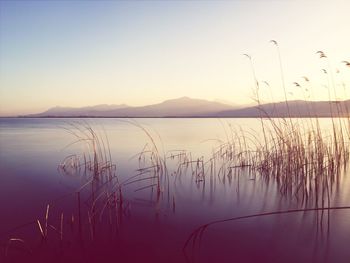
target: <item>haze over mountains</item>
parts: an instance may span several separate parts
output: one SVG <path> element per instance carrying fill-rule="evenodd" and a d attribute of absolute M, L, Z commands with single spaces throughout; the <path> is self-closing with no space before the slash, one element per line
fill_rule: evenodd
<path fill-rule="evenodd" d="M 67 107 L 54 107 L 44 112 L 25 116 L 26 117 L 269 117 L 320 117 L 343 116 L 347 116 L 350 109 L 350 100 L 329 102 L 327 101 L 306 101 L 298 100 L 283 102 L 263 104 L 259 106 L 235 106 L 215 101 L 211 101 L 199 99 L 194 99 L 186 97 L 182 97 L 177 99 L 167 100 L 161 103 L 144 106 L 134 107 L 123 104 L 119 105 L 99 105 L 79 108 Z"/>

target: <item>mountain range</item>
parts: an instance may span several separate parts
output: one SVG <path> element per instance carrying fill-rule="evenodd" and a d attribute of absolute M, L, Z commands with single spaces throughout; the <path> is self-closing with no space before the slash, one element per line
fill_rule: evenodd
<path fill-rule="evenodd" d="M 243 118 L 258 117 L 316 117 L 347 116 L 350 109 L 350 100 L 338 101 L 310 101 L 296 100 L 285 102 L 270 103 L 253 106 L 237 106 L 220 102 L 198 99 L 194 99 L 187 97 L 181 97 L 181 98 L 169 100 L 156 104 L 134 107 L 123 104 L 117 105 L 110 105 L 104 104 L 100 105 L 76 108 L 70 107 L 58 107 L 51 108 L 44 112 L 36 114 L 27 115 L 23 117 L 131 117 L 222 117 L 239 117 Z"/>

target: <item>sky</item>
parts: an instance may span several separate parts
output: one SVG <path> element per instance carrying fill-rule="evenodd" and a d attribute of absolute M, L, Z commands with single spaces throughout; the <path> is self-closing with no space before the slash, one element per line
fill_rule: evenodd
<path fill-rule="evenodd" d="M 127 104 L 133 106 L 144 105 L 184 96 L 210 100 L 228 101 L 239 105 L 252 103 L 258 94 L 261 102 L 282 101 L 286 93 L 289 100 L 296 99 L 323 100 L 349 98 L 350 68 L 340 61 L 350 61 L 350 37 L 349 20 L 350 0 L 310 0 L 180 1 L 6 1 L 0 0 L 0 116 L 5 116 L 40 112 L 54 106 L 69 106 L 76 107 L 101 104 Z M 257 94 L 250 60 L 242 54 L 250 54 L 256 77 L 260 84 Z M 322 59 L 315 53 L 321 49 L 328 57 Z M 301 76 L 307 76 L 310 81 L 306 83 Z M 278 48 L 272 43 L 272 39 L 278 41 Z M 293 82 L 298 82 L 301 87 L 297 87 Z"/>

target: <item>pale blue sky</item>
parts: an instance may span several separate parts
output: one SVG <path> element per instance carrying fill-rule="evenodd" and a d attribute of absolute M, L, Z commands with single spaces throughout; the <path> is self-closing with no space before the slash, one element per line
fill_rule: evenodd
<path fill-rule="evenodd" d="M 239 104 L 251 103 L 253 81 L 248 61 L 242 54 L 247 53 L 253 56 L 258 79 L 268 81 L 271 85 L 274 100 L 283 99 L 276 49 L 269 42 L 270 38 L 279 41 L 286 77 L 287 89 L 293 93 L 290 99 L 303 98 L 302 93 L 294 88 L 292 82 L 299 81 L 301 76 L 306 75 L 312 79 L 315 92 L 313 99 L 327 99 L 327 89 L 321 86 L 327 83 L 325 76 L 320 73 L 320 68 L 329 67 L 314 54 L 318 50 L 324 50 L 329 56 L 333 70 L 340 69 L 340 73 L 334 76 L 336 84 L 340 84 L 343 80 L 350 85 L 349 70 L 338 62 L 350 59 L 349 1 L 338 0 L 334 1 L 252 1 L 244 1 L 0 1 L 0 116 L 41 111 L 52 106 L 82 106 L 100 104 L 121 104 L 140 105 L 154 103 L 167 99 L 185 96 L 212 100 L 216 99 L 227 100 Z M 263 101 L 271 100 L 271 92 L 261 90 Z M 344 90 L 339 86 L 338 97 L 345 98 Z"/>

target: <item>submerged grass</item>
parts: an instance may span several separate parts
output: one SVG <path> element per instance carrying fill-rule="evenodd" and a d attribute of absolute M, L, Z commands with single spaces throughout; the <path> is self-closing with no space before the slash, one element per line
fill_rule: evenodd
<path fill-rule="evenodd" d="M 334 210 L 349 210 L 350 206 L 335 206 L 333 207 L 322 207 L 299 209 L 283 210 L 268 212 L 253 214 L 224 219 L 210 222 L 199 227 L 192 232 L 189 237 L 186 241 L 183 248 L 183 252 L 186 258 L 187 262 L 196 262 L 195 257 L 196 253 L 200 249 L 200 245 L 203 237 L 204 232 L 211 226 L 218 224 L 240 220 L 252 218 L 263 217 L 277 215 L 289 214 L 296 213 L 319 212 L 327 211 L 328 212 Z"/>

